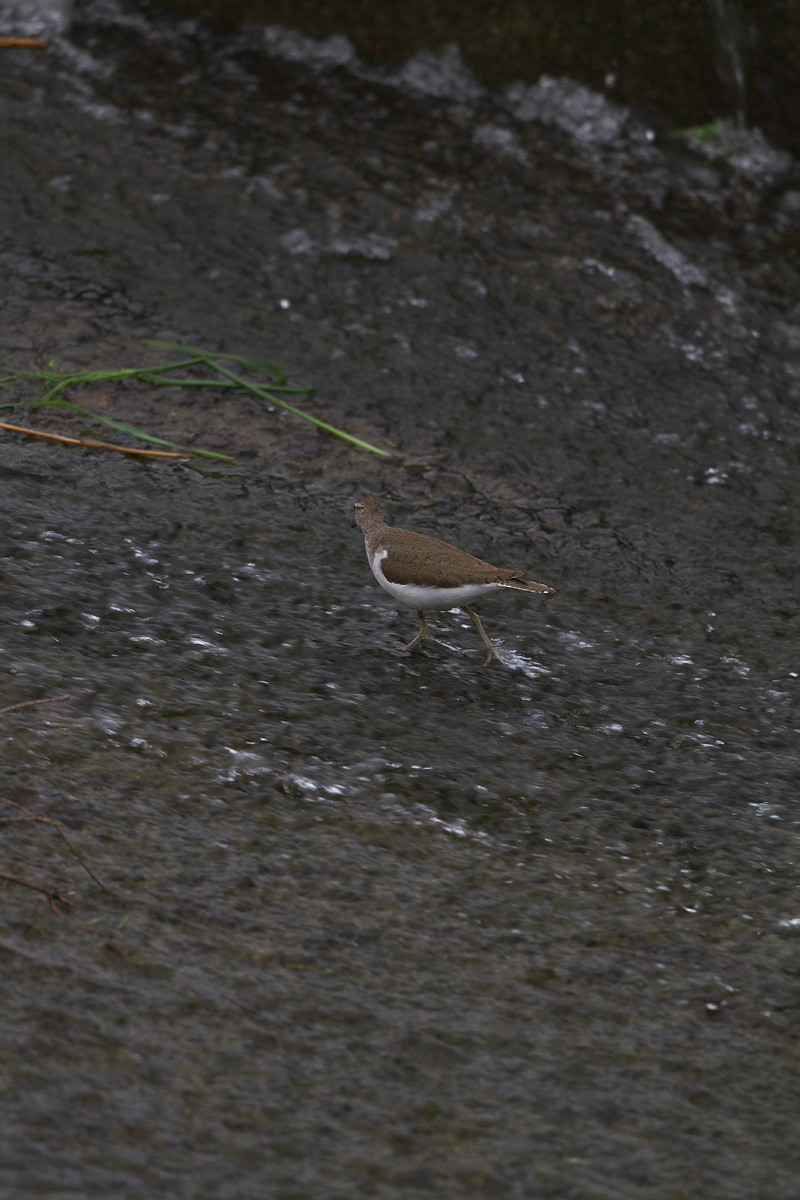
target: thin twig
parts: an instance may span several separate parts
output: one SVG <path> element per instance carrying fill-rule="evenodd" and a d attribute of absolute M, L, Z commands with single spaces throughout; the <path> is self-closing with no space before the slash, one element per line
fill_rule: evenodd
<path fill-rule="evenodd" d="M 0 421 L 0 428 L 33 436 L 68 444 L 100 449 L 104 449 L 132 455 L 140 456 L 184 459 L 194 457 L 193 453 L 185 452 L 160 451 L 138 448 L 133 448 L 105 442 L 93 439 L 79 439 L 35 430 L 6 423 Z"/>
<path fill-rule="evenodd" d="M 33 813 L 14 801 L 0 796 L 0 801 L 13 807 L 24 814 L 26 820 L 52 825 L 56 829 L 80 864 L 97 885 L 107 894 L 111 894 L 110 890 L 99 879 L 90 868 L 78 850 L 73 844 L 59 821 Z M 2 822 L 21 820 L 24 818 L 0 818 Z"/>
<path fill-rule="evenodd" d="M 0 709 L 0 715 L 4 714 L 34 705 L 62 701 L 71 698 L 71 694 L 67 693 L 59 696 L 31 700 L 14 704 Z"/>
<path fill-rule="evenodd" d="M 69 899 L 53 889 L 49 889 L 22 879 L 5 872 L 0 871 L 0 880 L 26 887 L 36 891 L 46 896 L 51 907 L 61 917 L 66 916 L 58 907 L 59 903 L 69 907 L 72 905 Z"/>

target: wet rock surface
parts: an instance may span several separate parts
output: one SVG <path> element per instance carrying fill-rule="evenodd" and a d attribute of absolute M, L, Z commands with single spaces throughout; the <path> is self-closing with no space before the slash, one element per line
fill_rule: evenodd
<path fill-rule="evenodd" d="M 800 21 L 795 5 L 785 0 L 711 0 L 706 4 L 677 4 L 670 0 L 653 0 L 645 7 L 633 7 L 625 0 L 606 0 L 601 4 L 588 4 L 583 0 L 521 0 L 514 4 L 486 4 L 478 0 L 431 4 L 428 0 L 380 0 L 379 4 L 350 0 L 258 0 L 161 0 L 162 5 L 187 16 L 204 18 L 230 30 L 246 20 L 287 25 L 319 39 L 345 35 L 365 61 L 395 65 L 423 52 L 455 44 L 480 80 L 498 86 L 520 79 L 532 84 L 543 75 L 565 76 L 651 113 L 664 129 L 739 116 L 746 124 L 764 130 L 771 139 L 798 152 L 798 60 Z"/>
<path fill-rule="evenodd" d="M 793 1196 L 798 1172 L 797 635 L 800 325 L 794 301 L 797 180 L 792 163 L 755 142 L 719 162 L 655 143 L 629 113 L 580 109 L 575 92 L 488 94 L 453 67 L 376 81 L 324 51 L 311 60 L 252 31 L 218 40 L 197 26 L 145 19 L 140 8 L 78 5 L 71 33 L 45 60 L 10 52 L 2 59 L 1 346 L 9 370 L 35 361 L 85 369 L 156 359 L 142 338 L 167 336 L 282 363 L 292 381 L 318 387 L 310 412 L 395 451 L 391 461 L 357 452 L 292 417 L 227 393 L 152 393 L 140 385 L 86 389 L 85 407 L 234 457 L 232 462 L 149 465 L 2 435 L 0 707 L 70 692 L 70 699 L 0 714 L 4 797 L 61 822 L 111 894 L 96 889 L 51 827 L 4 824 L 2 870 L 73 894 L 68 921 L 16 884 L 3 887 L 0 1178 L 3 1194 L 237 1197 L 765 1197 Z M 505 660 L 490 668 L 467 618 L 439 615 L 419 653 L 392 650 L 417 624 L 374 586 L 352 518 L 352 499 L 379 493 L 396 523 L 440 535 L 500 565 L 525 565 L 557 595 L 487 601 L 481 613 Z M 35 409 L 7 420 L 81 435 L 87 421 Z"/>

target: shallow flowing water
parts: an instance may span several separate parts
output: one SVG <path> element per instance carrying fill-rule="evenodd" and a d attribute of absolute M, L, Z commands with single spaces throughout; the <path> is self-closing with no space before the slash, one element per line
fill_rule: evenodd
<path fill-rule="evenodd" d="M 22 822 L 3 828 L 0 870 L 73 893 L 72 924 L 50 912 L 43 896 L 8 883 L 3 894 L 2 1185 L 7 1196 L 366 1197 L 790 1197 L 798 1174 L 797 616 L 800 348 L 794 253 L 800 194 L 795 162 L 751 133 L 708 152 L 660 142 L 636 116 L 562 79 L 489 93 L 449 51 L 383 74 L 360 64 L 346 43 L 253 29 L 223 39 L 131 6 L 76 4 L 72 27 L 45 58 L 4 51 L 0 347 L 11 367 L 50 361 L 83 369 L 156 360 L 141 338 L 162 336 L 282 363 L 292 381 L 318 387 L 310 412 L 394 451 L 392 460 L 371 457 L 243 396 L 92 388 L 77 402 L 172 439 L 231 454 L 233 462 L 154 465 L 3 435 L 1 707 L 69 693 L 69 698 L 0 715 L 4 797 L 61 822 L 111 894 L 96 889 L 52 828 Z M 431 636 L 410 656 L 392 648 L 417 628 L 374 584 L 352 516 L 353 498 L 378 493 L 393 522 L 444 537 L 500 565 L 528 567 L 556 596 L 492 598 L 480 610 L 504 662 L 485 668 L 483 647 L 465 614 L 434 615 Z M 98 436 L 83 419 L 32 409 L 17 424 Z"/>

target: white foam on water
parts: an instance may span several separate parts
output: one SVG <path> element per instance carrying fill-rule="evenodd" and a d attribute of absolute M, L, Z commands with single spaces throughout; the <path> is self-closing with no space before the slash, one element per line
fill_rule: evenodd
<path fill-rule="evenodd" d="M 73 0 L 0 0 L 0 28 L 4 36 L 43 37 L 51 37 L 63 34 L 68 30 L 72 18 Z"/>
<path fill-rule="evenodd" d="M 320 40 L 281 26 L 267 26 L 263 32 L 265 46 L 269 53 L 289 61 L 306 63 L 321 69 L 335 67 L 355 67 L 359 61 L 355 49 L 346 37 L 339 35 Z"/>
<path fill-rule="evenodd" d="M 708 288 L 709 282 L 706 273 L 700 268 L 696 266 L 680 251 L 669 243 L 650 221 L 643 217 L 635 215 L 628 218 L 627 229 L 639 242 L 652 258 L 666 268 L 678 281 L 686 286 L 693 285 Z"/>
<path fill-rule="evenodd" d="M 513 83 L 506 90 L 506 103 L 511 112 L 521 121 L 535 120 L 548 125 L 555 125 L 580 142 L 602 145 L 618 140 L 626 130 L 631 112 L 625 107 L 610 101 L 601 94 L 567 78 L 558 78 L 542 75 L 536 84 L 530 86 L 520 82 Z"/>

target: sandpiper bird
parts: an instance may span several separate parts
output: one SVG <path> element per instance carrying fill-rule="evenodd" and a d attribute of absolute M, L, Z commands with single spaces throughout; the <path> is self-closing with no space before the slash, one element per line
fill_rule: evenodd
<path fill-rule="evenodd" d="M 427 610 L 463 608 L 475 624 L 488 651 L 486 662 L 500 657 L 495 646 L 489 641 L 477 613 L 468 604 L 483 595 L 504 588 L 541 593 L 552 593 L 555 589 L 528 579 L 524 570 L 498 568 L 439 539 L 403 529 L 388 526 L 384 521 L 379 500 L 370 496 L 355 501 L 355 519 L 364 533 L 367 557 L 376 580 L 392 597 L 417 610 L 421 628 L 417 635 L 404 649 L 412 649 L 429 633 L 423 612 Z"/>

